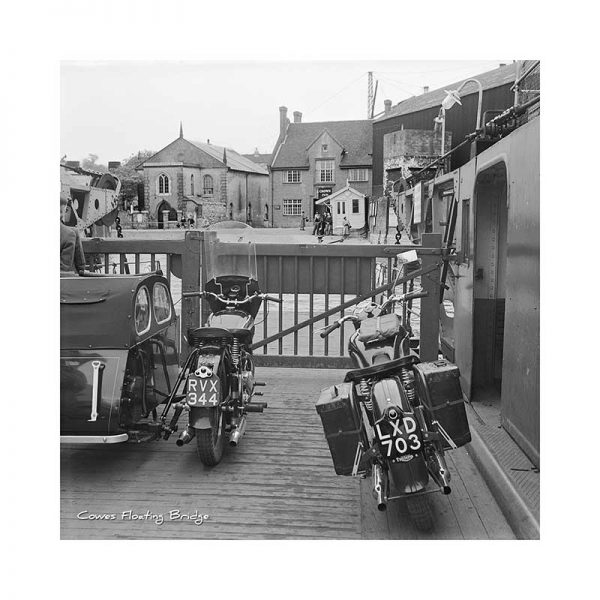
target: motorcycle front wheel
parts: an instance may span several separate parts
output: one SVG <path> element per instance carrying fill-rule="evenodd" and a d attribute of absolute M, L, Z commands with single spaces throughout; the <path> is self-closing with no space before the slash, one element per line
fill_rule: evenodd
<path fill-rule="evenodd" d="M 224 446 L 224 434 L 223 427 L 224 423 L 223 414 L 219 408 L 211 410 L 210 420 L 211 424 L 211 429 L 196 429 L 197 454 L 203 464 L 207 466 L 214 466 L 220 463 L 223 456 Z"/>
<path fill-rule="evenodd" d="M 424 532 L 430 532 L 434 527 L 434 517 L 432 508 L 429 499 L 426 495 L 420 495 L 409 496 L 405 499 L 408 512 L 410 519 L 418 530 Z"/>

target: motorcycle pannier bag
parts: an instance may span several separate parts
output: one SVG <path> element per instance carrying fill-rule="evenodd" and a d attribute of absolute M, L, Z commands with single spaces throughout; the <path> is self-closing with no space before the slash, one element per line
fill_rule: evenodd
<path fill-rule="evenodd" d="M 378 342 L 394 336 L 400 331 L 400 320 L 398 316 L 392 313 L 383 315 L 376 317 L 365 319 L 361 324 L 358 336 L 358 340 L 366 344 Z"/>
<path fill-rule="evenodd" d="M 462 446 L 471 441 L 471 437 L 459 377 L 460 373 L 457 366 L 445 360 L 439 360 L 431 362 L 424 362 L 414 365 L 415 382 L 418 393 L 423 403 L 428 410 L 432 419 L 438 422 L 457 447 Z M 443 442 L 444 449 L 453 448 L 444 437 Z"/>
<path fill-rule="evenodd" d="M 316 405 L 317 412 L 321 418 L 324 431 L 332 457 L 335 470 L 338 475 L 351 475 L 357 456 L 358 447 L 361 442 L 364 450 L 366 446 L 366 436 L 357 407 L 352 397 L 352 383 L 343 383 L 322 390 L 320 397 Z"/>

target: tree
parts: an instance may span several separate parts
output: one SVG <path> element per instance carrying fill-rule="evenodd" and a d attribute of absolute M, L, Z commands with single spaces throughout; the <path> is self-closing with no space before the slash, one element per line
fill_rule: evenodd
<path fill-rule="evenodd" d="M 105 165 L 97 163 L 98 155 L 90 153 L 87 158 L 82 159 L 80 164 L 83 169 L 88 169 L 93 171 L 104 172 L 108 172 L 108 167 Z"/>
<path fill-rule="evenodd" d="M 120 204 L 127 209 L 129 205 L 137 199 L 139 208 L 143 208 L 143 198 L 139 198 L 138 193 L 138 187 L 143 181 L 142 174 L 135 170 L 143 162 L 155 154 L 156 152 L 152 150 L 142 150 L 122 160 L 120 167 L 113 172 L 121 180 Z"/>

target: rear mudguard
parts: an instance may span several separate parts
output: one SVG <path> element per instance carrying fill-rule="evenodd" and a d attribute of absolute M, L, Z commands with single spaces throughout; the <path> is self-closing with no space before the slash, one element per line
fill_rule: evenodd
<path fill-rule="evenodd" d="M 220 411 L 220 406 L 215 407 L 190 407 L 189 414 L 189 426 L 195 429 L 203 430 L 210 429 L 217 424 Z M 213 372 L 217 373 L 221 381 L 221 389 L 224 398 L 228 393 L 226 386 L 227 382 L 226 367 L 226 361 L 224 357 L 226 350 L 219 352 L 208 353 L 199 355 L 196 369 L 199 364 L 208 364 L 212 365 Z"/>
<path fill-rule="evenodd" d="M 426 487 L 429 479 L 428 470 L 421 450 L 411 455 L 413 456 L 409 460 L 395 463 L 385 461 L 392 486 L 391 495 L 419 492 Z M 372 389 L 373 410 L 375 422 L 379 421 L 390 407 L 396 407 L 404 414 L 414 416 L 414 411 L 399 380 L 395 378 L 388 378 L 376 382 Z"/>

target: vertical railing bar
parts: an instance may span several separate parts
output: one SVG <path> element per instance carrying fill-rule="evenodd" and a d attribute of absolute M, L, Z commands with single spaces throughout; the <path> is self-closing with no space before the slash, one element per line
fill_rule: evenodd
<path fill-rule="evenodd" d="M 325 311 L 329 310 L 329 257 L 325 256 Z M 328 337 L 324 337 L 324 356 L 328 356 L 329 347 L 328 346 Z M 325 326 L 328 326 L 329 322 L 329 317 L 325 317 Z"/>
<path fill-rule="evenodd" d="M 388 257 L 387 272 L 387 278 L 386 283 L 390 283 L 392 280 L 393 275 L 392 268 L 392 257 Z M 390 298 L 395 293 L 393 289 L 388 289 L 387 296 L 387 298 Z"/>
<path fill-rule="evenodd" d="M 155 271 L 156 266 L 155 265 L 155 253 L 152 253 L 151 256 L 151 271 Z"/>
<path fill-rule="evenodd" d="M 345 289 L 345 258 L 341 256 L 341 287 L 340 304 L 343 304 L 345 295 L 344 293 Z M 344 330 L 343 325 L 340 329 L 340 350 L 339 355 L 342 356 L 344 355 Z M 344 310 L 340 310 L 340 318 L 344 316 Z"/>
<path fill-rule="evenodd" d="M 295 327 L 298 323 L 298 291 L 299 287 L 298 274 L 298 257 L 297 254 L 294 258 L 294 323 Z M 298 332 L 297 329 L 294 333 L 294 353 L 293 351 L 294 356 L 298 356 Z"/>
<path fill-rule="evenodd" d="M 263 304 L 263 339 L 266 339 L 268 336 L 268 326 L 267 322 L 269 303 L 265 301 Z M 268 259 L 266 255 L 263 258 L 264 287 L 264 293 L 269 293 L 270 291 L 268 284 Z M 263 354 L 267 355 L 267 348 L 268 344 L 263 346 Z"/>
<path fill-rule="evenodd" d="M 279 255 L 279 297 L 281 301 L 283 300 L 283 257 Z M 283 302 L 278 305 L 279 311 L 279 331 L 283 331 Z M 278 349 L 279 355 L 283 355 L 283 338 L 279 338 L 278 343 Z"/>
<path fill-rule="evenodd" d="M 136 252 L 134 260 L 135 262 L 135 273 L 138 274 L 140 273 L 140 254 Z"/>
<path fill-rule="evenodd" d="M 105 253 L 104 256 L 104 261 L 105 273 L 108 274 L 109 272 L 109 267 L 110 255 L 107 253 Z"/>
<path fill-rule="evenodd" d="M 119 258 L 119 266 L 120 274 L 128 274 L 129 269 L 128 269 L 126 256 L 124 253 L 120 253 Z"/>
<path fill-rule="evenodd" d="M 166 270 L 165 276 L 166 278 L 170 289 L 171 285 L 171 263 L 172 255 L 168 253 L 166 255 L 166 266 L 165 264 Z"/>
<path fill-rule="evenodd" d="M 309 318 L 313 319 L 314 313 L 314 257 L 310 255 L 309 264 L 309 275 L 310 279 L 309 290 L 310 294 L 309 301 Z M 314 329 L 312 322 L 309 326 L 309 356 L 312 356 L 314 350 L 313 345 L 313 341 Z"/>

